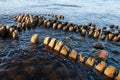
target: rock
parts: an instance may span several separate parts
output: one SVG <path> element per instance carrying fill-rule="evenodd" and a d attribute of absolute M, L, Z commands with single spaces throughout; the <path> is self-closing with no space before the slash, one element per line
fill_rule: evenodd
<path fill-rule="evenodd" d="M 93 37 L 94 35 L 94 37 L 96 40 L 99 36 L 100 32 L 99 31 L 95 31 Z"/>
<path fill-rule="evenodd" d="M 36 44 L 40 41 L 39 40 L 38 34 L 33 34 L 30 41 L 32 44 Z"/>
<path fill-rule="evenodd" d="M 107 67 L 104 72 L 105 75 L 110 78 L 113 78 L 115 73 L 116 69 L 115 67 L 110 65 L 110 66 Z"/>
<path fill-rule="evenodd" d="M 104 49 L 104 43 L 102 42 L 95 42 L 94 44 L 93 42 L 93 47 L 97 49 Z"/>
<path fill-rule="evenodd" d="M 62 46 L 63 46 L 63 42 L 61 41 L 57 41 L 55 46 L 54 49 L 55 51 L 59 52 Z"/>
<path fill-rule="evenodd" d="M 4 45 L 0 43 L 0 50 L 4 49 Z"/>
<path fill-rule="evenodd" d="M 95 58 L 93 58 L 89 57 L 85 63 L 89 66 L 92 67 L 93 66 L 95 62 Z"/>
<path fill-rule="evenodd" d="M 53 49 L 56 43 L 56 39 L 54 38 L 52 38 L 49 43 L 48 46 Z"/>
<path fill-rule="evenodd" d="M 69 58 L 75 60 L 77 59 L 77 56 L 78 54 L 76 50 L 72 50 L 70 54 L 69 53 Z"/>
<path fill-rule="evenodd" d="M 112 40 L 114 36 L 113 33 L 109 33 L 108 36 L 108 40 L 111 41 Z"/>
<path fill-rule="evenodd" d="M 18 31 L 16 30 L 15 29 L 12 33 L 12 38 L 13 40 L 18 39 Z"/>
<path fill-rule="evenodd" d="M 103 72 L 104 68 L 105 70 L 106 64 L 104 61 L 102 61 L 95 67 L 96 69 L 97 70 L 101 72 Z"/>
<path fill-rule="evenodd" d="M 116 80 L 120 80 L 120 69 L 119 72 L 116 78 Z"/>
<path fill-rule="evenodd" d="M 105 60 L 108 58 L 108 52 L 105 50 L 102 50 L 98 51 L 95 55 L 96 57 L 100 59 Z"/>
<path fill-rule="evenodd" d="M 80 56 L 79 60 L 80 62 L 84 62 L 85 58 L 81 53 Z"/>
<path fill-rule="evenodd" d="M 43 42 L 44 45 L 48 45 L 49 41 L 50 41 L 50 37 L 46 37 Z"/>
<path fill-rule="evenodd" d="M 61 55 L 66 56 L 67 56 L 69 49 L 67 46 L 63 46 L 60 52 Z"/>

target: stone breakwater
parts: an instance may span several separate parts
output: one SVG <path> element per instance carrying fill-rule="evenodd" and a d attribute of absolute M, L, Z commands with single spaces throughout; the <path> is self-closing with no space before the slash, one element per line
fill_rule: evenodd
<path fill-rule="evenodd" d="M 73 49 L 74 50 L 70 50 L 68 46 L 67 48 L 66 44 L 65 46 L 63 42 L 55 39 L 56 38 L 46 37 L 43 42 L 44 47 L 45 45 L 46 50 L 52 53 L 56 53 L 54 54 L 61 56 L 65 58 L 69 58 L 71 61 L 80 62 L 88 66 L 88 67 L 92 67 L 94 68 L 108 77 L 116 80 L 120 80 L 120 70 L 117 70 L 114 66 L 110 65 L 107 65 L 105 61 L 101 61 L 98 63 L 97 59 L 96 59 L 93 57 L 86 57 L 81 54 L 79 55 L 77 51 Z"/>
<path fill-rule="evenodd" d="M 35 26 L 41 26 L 41 25 L 45 27 L 46 28 L 50 28 L 50 27 L 55 30 L 56 29 L 62 30 L 65 31 L 80 33 L 83 37 L 84 36 L 88 35 L 88 37 L 91 37 L 95 39 L 107 40 L 110 41 L 119 42 L 120 40 L 120 30 L 119 26 L 114 26 L 116 25 L 112 24 L 109 26 L 109 30 L 107 30 L 107 27 L 103 27 L 102 29 L 98 27 L 95 24 L 91 23 L 86 24 L 88 25 L 76 24 L 68 22 L 64 22 L 62 21 L 64 18 L 65 17 L 61 15 L 59 16 L 55 14 L 50 15 L 46 16 L 41 16 L 35 15 L 35 16 L 27 14 L 21 14 L 19 15 L 14 17 L 14 20 L 17 21 L 18 21 L 17 28 L 19 31 L 24 30 L 27 28 L 29 29 L 31 28 L 35 28 Z"/>
<path fill-rule="evenodd" d="M 113 24 L 112 23 L 109 27 L 109 31 L 107 28 L 108 27 L 103 27 L 102 29 L 98 27 L 95 24 L 91 23 L 86 24 L 88 25 L 76 24 L 68 22 L 66 22 L 62 21 L 64 20 L 64 16 L 63 15 L 59 15 L 59 16 L 55 14 L 42 16 L 36 15 L 25 14 L 21 14 L 16 16 L 15 15 L 14 20 L 18 22 L 18 24 L 16 25 L 10 26 L 0 25 L 0 37 L 4 37 L 8 36 L 13 39 L 17 39 L 18 37 L 18 31 L 22 31 L 22 30 L 26 31 L 24 30 L 34 28 L 37 26 L 44 26 L 46 28 L 50 28 L 50 27 L 55 30 L 56 29 L 62 30 L 64 31 L 75 32 L 79 34 L 80 33 L 83 37 L 87 36 L 91 38 L 110 41 L 117 42 L 119 42 L 120 40 L 120 30 L 119 26 L 117 26 Z"/>
<path fill-rule="evenodd" d="M 120 39 L 120 34 L 119 27 L 114 25 L 111 25 L 110 28 L 112 30 L 107 30 L 107 28 L 105 27 L 101 29 L 95 26 L 97 25 L 90 23 L 87 25 L 79 25 L 68 22 L 63 22 L 64 16 L 60 15 L 60 16 L 53 14 L 54 15 L 40 16 L 35 16 L 27 14 L 21 14 L 19 15 L 14 17 L 14 20 L 18 22 L 18 24 L 16 25 L 10 26 L 0 25 L 0 37 L 5 38 L 7 37 L 13 39 L 18 39 L 19 37 L 19 32 L 24 31 L 27 29 L 29 30 L 32 29 L 36 28 L 36 26 L 40 26 L 39 27 L 43 26 L 44 28 L 48 28 L 52 27 L 53 30 L 58 29 L 60 29 L 64 31 L 80 33 L 84 37 L 88 35 L 91 38 L 105 40 L 117 42 L 119 43 Z M 104 73 L 107 77 L 118 80 L 120 79 L 120 70 L 119 70 L 114 67 L 115 66 L 107 65 L 105 61 L 101 61 L 99 64 L 98 62 L 95 58 L 91 57 L 86 57 L 81 54 L 79 56 L 76 50 L 70 50 L 68 46 L 64 45 L 65 44 L 61 41 L 58 41 L 54 38 L 46 37 L 43 43 L 46 48 L 49 52 L 54 53 L 60 56 L 62 56 L 66 58 L 68 57 L 71 61 L 78 61 L 89 66 L 90 67 L 94 67 L 94 68 L 102 73 Z M 33 36 L 32 34 L 31 41 L 30 39 L 31 44 L 35 44 L 39 43 L 39 38 L 38 34 L 34 34 Z M 105 57 L 101 57 L 99 58 L 103 58 Z M 100 51 L 103 52 L 105 51 Z M 81 39 L 82 41 L 82 38 Z"/>

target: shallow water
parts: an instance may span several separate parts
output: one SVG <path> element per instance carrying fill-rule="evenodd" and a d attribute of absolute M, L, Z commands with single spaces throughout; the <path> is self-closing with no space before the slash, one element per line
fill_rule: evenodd
<path fill-rule="evenodd" d="M 120 1 L 118 0 L 103 0 L 99 1 L 91 0 L 84 1 L 86 0 L 61 0 L 57 1 L 53 0 L 46 0 L 48 1 L 42 0 L 18 0 L 20 1 L 12 0 L 0 0 L 0 24 L 12 25 L 17 23 L 15 21 L 14 23 L 13 17 L 14 15 L 22 13 L 39 14 L 53 14 L 51 13 L 61 14 L 65 16 L 65 20 L 63 21 L 69 21 L 78 24 L 78 23 L 87 24 L 88 22 L 92 22 L 96 24 L 97 24 L 98 27 L 108 26 L 113 23 L 120 26 L 120 21 L 119 23 L 120 15 Z M 72 49 L 76 49 L 79 53 L 88 54 L 86 55 L 91 55 L 91 54 L 90 50 L 93 49 L 92 44 L 93 42 L 100 41 L 98 40 L 91 39 L 87 37 L 86 36 L 84 41 L 75 40 L 74 37 L 80 37 L 81 35 L 77 33 L 70 33 L 59 30 L 56 30 L 48 29 L 41 27 L 37 27 L 39 28 L 30 31 L 20 32 L 19 39 L 20 40 L 14 41 L 10 39 L 4 39 L 0 38 L 0 45 L 1 43 L 4 47 L 4 49 L 0 49 L 0 61 L 1 65 L 6 62 L 7 62 L 10 57 L 20 56 L 27 52 L 31 52 L 31 50 L 30 50 L 32 47 L 29 41 L 32 34 L 36 33 L 39 34 L 40 42 L 40 43 L 37 47 L 41 48 L 42 44 L 41 44 L 44 38 L 44 37 L 49 36 L 54 37 L 60 40 L 61 40 Z M 120 60 L 120 46 L 110 43 L 112 42 L 103 41 L 105 45 L 105 51 L 106 49 L 109 53 L 110 57 L 107 62 L 108 65 L 112 65 L 116 67 L 118 69 L 120 69 L 120 62 L 117 62 L 113 61 L 111 58 L 111 57 L 115 57 L 119 60 L 118 61 Z M 65 37 L 69 37 L 73 37 L 73 39 L 71 38 L 70 41 L 65 41 Z M 95 75 L 91 75 L 89 77 L 91 76 L 91 80 L 93 79 Z M 86 67 L 87 70 L 84 72 L 88 73 L 87 75 L 89 75 L 89 74 Z M 83 76 L 84 79 L 87 79 L 86 76 Z M 119 52 L 118 53 L 114 52 L 115 50 Z"/>

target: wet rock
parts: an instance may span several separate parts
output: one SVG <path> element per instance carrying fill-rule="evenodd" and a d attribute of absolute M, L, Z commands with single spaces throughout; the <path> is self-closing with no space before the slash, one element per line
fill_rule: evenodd
<path fill-rule="evenodd" d="M 0 43 L 0 50 L 3 50 L 4 49 L 4 45 Z"/>
<path fill-rule="evenodd" d="M 79 59 L 80 62 L 84 62 L 85 58 L 81 53 Z"/>
<path fill-rule="evenodd" d="M 52 38 L 49 43 L 48 45 L 50 48 L 54 48 L 54 47 L 56 43 L 56 39 L 54 38 Z"/>
<path fill-rule="evenodd" d="M 116 78 L 116 80 L 120 80 L 120 69 L 119 72 Z"/>
<path fill-rule="evenodd" d="M 69 58 L 75 60 L 77 59 L 77 56 L 78 54 L 76 50 L 72 50 L 70 54 L 69 53 Z"/>
<path fill-rule="evenodd" d="M 100 59 L 105 60 L 108 58 L 108 52 L 105 50 L 102 50 L 98 51 L 95 55 L 95 57 Z"/>
<path fill-rule="evenodd" d="M 102 61 L 95 67 L 98 71 L 103 72 L 104 68 L 105 70 L 106 65 L 107 64 L 103 61 Z"/>
<path fill-rule="evenodd" d="M 32 44 L 35 44 L 39 42 L 39 39 L 38 34 L 33 34 L 30 41 Z"/>
<path fill-rule="evenodd" d="M 104 43 L 102 42 L 95 42 L 94 44 L 93 42 L 93 47 L 97 49 L 104 49 Z"/>
<path fill-rule="evenodd" d="M 12 38 L 13 40 L 18 39 L 18 31 L 16 30 L 15 29 L 12 33 Z"/>
<path fill-rule="evenodd" d="M 60 52 L 61 55 L 66 56 L 67 56 L 69 49 L 67 46 L 63 46 Z"/>
<path fill-rule="evenodd" d="M 108 77 L 113 78 L 115 73 L 116 69 L 115 67 L 110 65 L 111 66 L 109 66 L 105 69 L 104 74 Z"/>
<path fill-rule="evenodd" d="M 95 62 L 95 58 L 93 58 L 89 57 L 85 63 L 89 66 L 92 67 L 93 66 Z"/>

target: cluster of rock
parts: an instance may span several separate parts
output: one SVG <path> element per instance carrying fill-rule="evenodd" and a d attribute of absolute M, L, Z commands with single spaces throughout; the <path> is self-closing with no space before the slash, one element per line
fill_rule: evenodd
<path fill-rule="evenodd" d="M 13 27 L 15 26 L 10 26 L 0 25 L 0 37 L 6 38 L 4 37 L 9 37 L 13 39 L 17 39 L 18 37 L 18 31 Z"/>
<path fill-rule="evenodd" d="M 43 44 L 45 47 L 45 49 L 49 51 L 58 55 L 63 56 L 67 58 L 67 56 L 70 60 L 75 61 L 77 61 L 83 63 L 84 63 L 90 67 L 94 67 L 94 68 L 102 73 L 104 73 L 107 77 L 111 78 L 115 78 L 116 80 L 120 80 L 120 71 L 119 69 L 119 73 L 114 66 L 110 65 L 108 66 L 105 61 L 102 61 L 96 65 L 95 63 L 97 60 L 95 58 L 91 57 L 86 57 L 81 54 L 79 55 L 77 51 L 75 50 L 71 50 L 71 53 L 69 47 L 66 46 L 66 44 L 65 46 L 63 42 L 55 39 L 56 38 L 46 37 L 43 42 Z M 104 58 L 102 54 L 98 57 L 100 58 Z M 101 50 L 101 53 L 106 52 L 103 50 Z"/>
<path fill-rule="evenodd" d="M 105 28 L 104 26 L 102 29 L 95 26 L 97 25 L 90 23 L 87 24 L 89 25 L 73 24 L 74 23 L 60 21 L 59 19 L 64 19 L 64 16 L 62 15 L 59 16 L 55 14 L 51 15 L 48 16 L 52 16 L 52 18 L 48 17 L 48 18 L 45 16 L 34 15 L 26 14 L 21 14 L 16 16 L 15 15 L 14 20 L 18 22 L 19 23 L 15 26 L 8 26 L 0 25 L 0 37 L 4 37 L 9 36 L 13 38 L 13 39 L 17 39 L 18 37 L 18 32 L 16 31 L 20 31 L 28 29 L 35 28 L 37 26 L 43 26 L 47 28 L 52 27 L 52 29 L 57 29 L 61 30 L 60 29 L 64 31 L 74 32 L 79 33 L 77 32 L 81 33 L 82 37 L 83 36 L 89 35 L 87 36 L 92 37 L 95 39 L 99 39 L 103 40 L 108 39 L 106 40 L 118 42 L 120 41 L 120 32 L 119 27 L 112 24 L 111 26 L 110 24 L 110 29 L 112 30 L 107 30 L 106 26 Z M 116 33 L 115 31 L 116 29 Z"/>
<path fill-rule="evenodd" d="M 27 14 L 21 14 L 19 15 L 14 17 L 14 20 L 17 21 L 18 21 L 17 29 L 19 30 L 19 31 L 23 29 L 24 31 L 27 27 L 28 29 L 33 28 L 35 28 L 35 26 L 40 26 L 42 25 L 47 28 L 52 27 L 52 29 L 57 29 L 65 31 L 81 33 L 81 35 L 85 36 L 88 35 L 89 37 L 93 37 L 95 39 L 99 39 L 103 40 L 108 39 L 106 40 L 118 42 L 120 41 L 120 33 L 119 26 L 116 26 L 112 24 L 111 26 L 110 24 L 110 30 L 106 30 L 108 29 L 105 27 L 101 28 L 103 29 L 97 27 L 95 24 L 89 23 L 88 24 L 88 25 L 75 24 L 68 22 L 64 22 L 57 19 L 64 19 L 64 16 L 61 15 L 59 16 L 55 14 L 51 15 L 54 18 L 47 18 L 44 16 L 39 16 L 35 15 L 35 16 Z"/>

